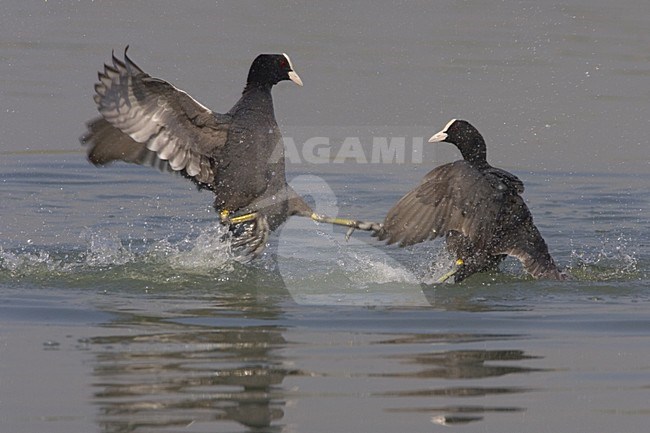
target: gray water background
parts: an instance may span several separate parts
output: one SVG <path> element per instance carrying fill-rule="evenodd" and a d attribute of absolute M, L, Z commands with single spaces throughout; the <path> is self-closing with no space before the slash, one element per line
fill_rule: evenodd
<path fill-rule="evenodd" d="M 0 22 L 0 432 L 255 431 L 288 432 L 499 431 L 646 432 L 650 414 L 649 209 L 650 4 L 642 1 L 581 1 L 549 4 L 513 1 L 424 2 L 331 4 L 324 2 L 3 2 Z M 432 167 L 459 158 L 452 146 L 419 144 L 456 116 L 472 121 L 487 139 L 489 161 L 515 173 L 526 183 L 525 197 L 557 261 L 575 277 L 570 283 L 527 280 L 516 262 L 508 261 L 502 274 L 481 275 L 460 286 L 431 284 L 452 265 L 439 242 L 403 250 L 383 247 L 359 232 L 346 244 L 342 231 L 293 218 L 273 238 L 267 255 L 253 264 L 238 263 L 220 238 L 209 193 L 199 193 L 185 180 L 140 167 L 120 165 L 99 169 L 88 164 L 78 142 L 85 121 L 96 115 L 92 94 L 97 70 L 129 43 L 131 57 L 148 72 L 169 81 L 216 111 L 226 112 L 239 97 L 251 60 L 261 52 L 288 52 L 305 85 L 302 89 L 284 82 L 274 88 L 276 115 L 286 139 L 290 182 L 322 212 L 377 220 Z M 404 159 L 372 156 L 382 139 L 404 144 Z"/>

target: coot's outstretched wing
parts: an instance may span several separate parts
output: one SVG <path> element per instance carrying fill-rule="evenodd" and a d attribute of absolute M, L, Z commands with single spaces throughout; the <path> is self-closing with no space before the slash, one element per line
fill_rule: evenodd
<path fill-rule="evenodd" d="M 408 193 L 388 212 L 382 228 L 377 235 L 380 240 L 388 240 L 389 244 L 400 242 L 400 246 L 407 246 L 446 235 L 450 231 L 457 231 L 470 238 L 478 249 L 485 249 L 491 235 L 497 231 L 499 215 L 502 209 L 503 195 L 512 192 L 495 188 L 483 174 L 465 161 L 461 160 L 438 167 L 425 176 L 420 185 Z"/>
<path fill-rule="evenodd" d="M 151 77 L 129 59 L 125 50 L 123 62 L 112 55 L 112 65 L 105 65 L 104 71 L 99 73 L 99 82 L 95 86 L 96 94 L 94 98 L 102 117 L 88 123 L 88 133 L 82 137 L 82 142 L 88 146 L 88 157 L 94 164 L 105 164 L 114 160 L 154 165 L 164 169 L 181 172 L 201 186 L 214 189 L 213 161 L 226 143 L 231 116 L 213 112 L 195 100 L 186 93 L 163 80 Z"/>

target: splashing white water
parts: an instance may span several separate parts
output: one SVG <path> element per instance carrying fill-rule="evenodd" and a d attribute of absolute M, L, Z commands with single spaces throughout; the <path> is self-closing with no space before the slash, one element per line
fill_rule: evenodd
<path fill-rule="evenodd" d="M 85 259 L 85 265 L 92 267 L 99 267 L 113 265 L 122 265 L 134 261 L 136 256 L 128 247 L 124 246 L 119 238 L 114 234 L 86 230 L 81 233 L 80 237 L 87 242 L 87 249 Z"/>
<path fill-rule="evenodd" d="M 65 264 L 60 260 L 53 259 L 50 254 L 44 251 L 30 252 L 23 251 L 19 253 L 6 251 L 0 246 L 0 269 L 4 269 L 12 273 L 22 273 L 36 269 L 44 269 L 49 272 L 59 271 L 65 267 Z"/>
<path fill-rule="evenodd" d="M 112 233 L 84 231 L 81 235 L 87 246 L 84 262 L 86 266 L 91 268 L 120 266 L 135 263 L 147 263 L 154 266 L 163 266 L 165 269 L 196 273 L 202 273 L 215 270 L 228 271 L 232 270 L 233 263 L 248 260 L 232 251 L 230 238 L 227 229 L 220 226 L 211 226 L 199 231 L 198 235 L 190 235 L 180 240 L 172 241 L 168 239 L 153 241 L 141 240 L 139 248 L 132 245 L 136 242 L 125 242 Z"/>
<path fill-rule="evenodd" d="M 231 248 L 231 243 L 225 228 L 218 226 L 211 226 L 204 230 L 195 238 L 191 239 L 187 238 L 177 244 L 173 244 L 166 240 L 156 243 L 152 250 L 157 257 L 164 257 L 171 267 L 188 271 L 196 271 L 200 272 L 218 269 L 226 271 L 230 271 L 234 262 L 245 259 L 235 254 Z"/>
<path fill-rule="evenodd" d="M 377 255 L 370 256 L 359 252 L 349 251 L 347 254 L 351 259 L 352 266 L 346 268 L 346 272 L 349 274 L 351 281 L 361 284 L 376 283 L 376 284 L 397 283 L 418 284 L 420 281 L 414 272 L 386 258 L 385 256 Z"/>
<path fill-rule="evenodd" d="M 605 236 L 601 241 L 600 248 L 594 251 L 579 251 L 575 249 L 571 250 L 572 267 L 571 272 L 575 274 L 575 272 L 584 273 L 581 277 L 589 279 L 604 280 L 623 277 L 632 275 L 638 272 L 638 260 L 635 253 L 630 246 L 632 240 L 622 235 L 618 235 L 614 237 Z"/>

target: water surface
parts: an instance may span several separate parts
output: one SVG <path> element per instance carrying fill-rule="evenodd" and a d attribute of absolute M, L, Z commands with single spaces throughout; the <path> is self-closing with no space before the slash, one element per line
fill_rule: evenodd
<path fill-rule="evenodd" d="M 650 238 L 647 124 L 650 7 L 646 2 L 627 0 L 622 3 L 573 1 L 548 6 L 526 1 L 406 3 L 395 6 L 360 3 L 345 8 L 298 2 L 276 4 L 191 2 L 180 9 L 175 2 L 146 4 L 23 2 L 5 5 L 0 28 L 0 92 L 4 114 L 0 119 L 0 426 L 2 432 L 346 432 L 498 431 L 645 432 L 649 421 Z M 476 276 L 460 286 L 434 283 L 452 264 L 439 241 L 404 249 L 384 246 L 360 232 L 346 243 L 343 231 L 293 217 L 273 236 L 267 254 L 252 264 L 235 258 L 216 221 L 209 193 L 199 192 L 184 179 L 141 167 L 120 165 L 99 169 L 88 164 L 77 140 L 84 122 L 96 114 L 91 95 L 97 69 L 127 43 L 132 56 L 146 71 L 169 80 L 217 111 L 226 111 L 238 98 L 250 60 L 259 52 L 288 52 L 305 83 L 304 89 L 283 82 L 274 91 L 276 113 L 287 142 L 289 180 L 321 213 L 377 220 L 433 166 L 459 158 L 452 146 L 423 144 L 452 117 L 468 118 L 486 137 L 490 162 L 514 172 L 526 183 L 526 199 L 555 259 L 574 277 L 570 282 L 533 281 L 524 275 L 518 263 L 508 260 L 500 273 Z M 397 142 L 397 153 L 377 153 L 382 139 Z M 326 138 L 313 148 L 309 140 Z"/>

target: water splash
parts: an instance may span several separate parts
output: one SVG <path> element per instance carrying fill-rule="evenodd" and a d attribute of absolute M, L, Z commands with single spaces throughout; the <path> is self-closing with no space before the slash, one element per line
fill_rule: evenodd
<path fill-rule="evenodd" d="M 307 305 L 331 305 L 416 306 L 429 305 L 420 283 L 420 279 L 407 262 L 398 260 L 387 253 L 385 246 L 372 240 L 368 243 L 353 238 L 347 243 L 342 234 L 334 233 L 331 227 L 323 226 L 318 229 L 315 237 L 313 223 L 296 219 L 287 223 L 280 233 L 278 251 L 278 269 L 285 287 L 296 303 Z M 311 235 L 313 240 L 301 255 L 301 245 L 294 242 L 294 238 L 304 238 Z"/>
<path fill-rule="evenodd" d="M 420 282 L 418 277 L 409 269 L 386 259 L 385 257 L 372 255 L 360 252 L 350 251 L 348 255 L 354 265 L 345 268 L 352 282 L 360 284 L 371 284 L 400 283 L 418 284 Z M 339 262 L 342 266 L 344 264 Z"/>
<path fill-rule="evenodd" d="M 60 272 L 68 267 L 60 260 L 53 258 L 47 251 L 30 251 L 22 250 L 18 252 L 6 251 L 0 246 L 0 270 L 7 272 L 13 277 L 19 277 L 27 273 L 44 272 Z"/>
<path fill-rule="evenodd" d="M 606 236 L 602 239 L 600 247 L 594 251 L 579 251 L 572 248 L 571 255 L 571 265 L 569 269 L 570 274 L 576 279 L 588 281 L 607 281 L 620 279 L 641 278 L 642 276 L 638 266 L 639 262 L 634 251 L 632 246 L 633 240 L 621 234 L 619 234 L 614 237 Z"/>
<path fill-rule="evenodd" d="M 90 267 L 122 266 L 131 263 L 139 263 L 171 270 L 194 273 L 204 273 L 218 270 L 224 272 L 232 271 L 234 263 L 248 261 L 247 257 L 232 250 L 230 234 L 225 227 L 212 225 L 188 234 L 180 240 L 172 239 L 172 235 L 165 239 L 152 241 L 147 239 L 123 242 L 116 235 L 103 233 L 81 234 L 87 245 L 85 264 Z"/>
<path fill-rule="evenodd" d="M 136 255 L 128 246 L 124 246 L 117 235 L 110 233 L 105 233 L 94 231 L 87 229 L 81 233 L 80 238 L 87 243 L 87 249 L 85 257 L 85 264 L 90 267 L 101 267 L 117 265 L 123 265 L 127 263 L 132 262 L 136 259 Z"/>
<path fill-rule="evenodd" d="M 203 275 L 210 279 L 218 280 L 221 275 L 232 273 L 239 262 L 248 260 L 232 250 L 229 234 L 225 228 L 211 226 L 191 232 L 180 240 L 170 237 L 162 240 L 138 239 L 121 239 L 115 233 L 86 229 L 79 235 L 82 245 L 28 246 L 10 250 L 0 247 L 0 283 L 11 285 L 21 282 L 30 282 L 38 286 L 77 286 L 118 283 L 122 286 L 141 286 L 141 283 L 184 281 L 189 282 L 198 275 Z"/>
<path fill-rule="evenodd" d="M 414 304 L 420 303 L 422 287 L 434 285 L 454 264 L 442 244 L 428 243 L 404 249 L 387 246 L 373 239 L 355 238 L 346 243 L 341 233 L 334 233 L 329 226 L 316 226 L 307 219 L 293 218 L 278 234 L 277 264 L 274 259 L 266 261 L 278 268 L 264 269 L 264 258 L 249 266 L 240 266 L 246 260 L 233 251 L 227 229 L 214 225 L 193 227 L 180 236 L 176 232 L 163 239 L 124 239 L 111 232 L 84 230 L 78 238 L 82 241 L 74 245 L 27 245 L 12 249 L 0 247 L 0 284 L 11 286 L 28 284 L 37 287 L 123 287 L 135 290 L 146 289 L 213 287 L 217 284 L 244 281 L 249 276 L 264 278 L 277 272 L 282 285 L 295 297 L 301 297 L 307 302 L 327 303 L 338 302 L 342 299 L 353 304 L 384 303 L 403 304 L 403 298 Z M 631 236 L 603 236 L 597 247 L 573 248 L 568 271 L 575 282 L 639 281 L 647 277 L 648 263 L 637 256 L 638 241 Z M 493 283 L 520 281 L 526 275 L 515 262 L 503 265 L 503 273 L 489 281 Z M 275 254 L 272 248 L 267 254 Z"/>
<path fill-rule="evenodd" d="M 226 229 L 220 226 L 211 226 L 201 232 L 194 238 L 187 237 L 178 243 L 172 243 L 168 240 L 160 241 L 154 244 L 150 252 L 152 257 L 165 262 L 175 269 L 201 273 L 217 269 L 223 271 L 232 271 L 234 262 L 247 262 L 247 258 L 236 253 L 232 250 L 230 237 Z"/>

